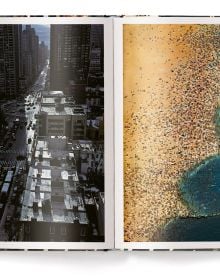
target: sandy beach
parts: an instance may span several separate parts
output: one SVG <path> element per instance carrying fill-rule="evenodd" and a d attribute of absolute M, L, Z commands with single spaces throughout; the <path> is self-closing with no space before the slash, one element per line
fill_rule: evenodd
<path fill-rule="evenodd" d="M 218 102 L 220 79 L 220 70 L 218 49 L 220 45 L 218 35 L 220 27 L 216 25 L 124 25 L 124 32 L 124 204 L 124 241 L 158 241 L 160 229 L 171 219 L 178 216 L 185 217 L 190 214 L 188 209 L 181 197 L 178 186 L 178 182 L 186 171 L 207 157 L 218 153 L 218 143 L 215 130 L 214 117 Z"/>

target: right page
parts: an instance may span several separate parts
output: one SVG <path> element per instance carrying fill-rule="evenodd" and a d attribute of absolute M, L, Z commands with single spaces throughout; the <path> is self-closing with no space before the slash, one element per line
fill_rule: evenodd
<path fill-rule="evenodd" d="M 125 18 L 116 20 L 115 31 L 115 42 L 116 58 L 119 64 L 115 65 L 116 82 L 115 86 L 116 110 L 115 132 L 116 142 L 116 246 L 129 249 L 177 249 L 218 248 L 220 239 L 220 157 L 219 153 L 220 139 L 220 20 L 216 18 L 176 18 L 147 17 L 143 18 Z"/>

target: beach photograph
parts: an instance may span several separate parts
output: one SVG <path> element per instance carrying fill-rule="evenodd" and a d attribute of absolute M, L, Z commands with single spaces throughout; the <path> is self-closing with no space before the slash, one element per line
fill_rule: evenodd
<path fill-rule="evenodd" d="M 220 26 L 216 24 L 123 24 L 123 66 L 124 76 L 123 80 L 124 176 L 124 242 L 175 241 L 220 241 L 220 119 Z"/>

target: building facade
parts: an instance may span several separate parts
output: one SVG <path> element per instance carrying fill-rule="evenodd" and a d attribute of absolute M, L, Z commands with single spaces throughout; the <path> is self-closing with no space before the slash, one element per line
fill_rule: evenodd
<path fill-rule="evenodd" d="M 45 64 L 49 57 L 49 52 L 48 47 L 49 46 L 45 45 L 44 41 L 41 41 L 39 45 L 39 50 L 38 61 L 39 69 L 42 69 L 45 65 Z"/>
<path fill-rule="evenodd" d="M 70 80 L 77 82 L 81 80 L 87 80 L 89 70 L 90 58 L 90 37 L 91 25 L 79 25 L 75 24 L 73 25 L 51 25 L 51 42 L 50 63 L 51 69 L 50 73 L 51 81 L 51 90 L 62 90 L 65 94 L 68 90 L 68 85 Z"/>
<path fill-rule="evenodd" d="M 32 85 L 38 75 L 40 70 L 39 65 L 39 57 L 38 59 L 39 53 L 39 40 L 38 36 L 37 36 L 34 28 L 30 25 L 26 25 L 24 30 L 22 32 L 22 73 L 25 78 L 26 82 L 26 86 L 27 88 L 31 85 Z"/>
<path fill-rule="evenodd" d="M 19 81 L 21 74 L 21 39 L 22 25 L 9 25 L 5 24 L 0 26 L 0 98 L 6 97 L 13 97 L 17 95 L 20 91 L 19 85 Z"/>
<path fill-rule="evenodd" d="M 66 136 L 72 139 L 86 139 L 86 115 L 82 107 L 71 102 L 68 102 L 66 98 L 61 91 L 51 91 L 46 94 L 46 98 L 44 93 L 41 101 L 41 107 L 39 115 L 38 114 L 39 134 L 41 136 Z"/>

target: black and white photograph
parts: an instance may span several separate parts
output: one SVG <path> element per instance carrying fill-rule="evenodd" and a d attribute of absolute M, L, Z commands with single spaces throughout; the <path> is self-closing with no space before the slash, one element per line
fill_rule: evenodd
<path fill-rule="evenodd" d="M 104 24 L 0 24 L 0 241 L 59 242 L 105 242 L 105 225 L 104 216 L 105 210 L 104 157 Z"/>
<path fill-rule="evenodd" d="M 49 1 L 8 0 L 1 3 L 0 20 L 0 266 L 2 279 L 31 280 L 47 279 L 112 280 L 118 278 L 131 280 L 144 278 L 168 280 L 215 279 L 219 273 L 220 231 L 220 8 L 219 1 L 129 0 L 100 1 L 75 0 Z"/>

